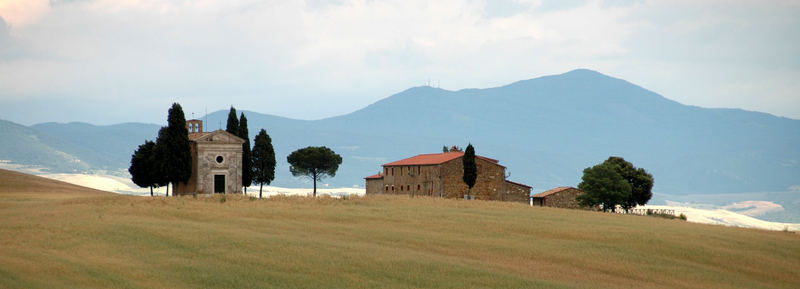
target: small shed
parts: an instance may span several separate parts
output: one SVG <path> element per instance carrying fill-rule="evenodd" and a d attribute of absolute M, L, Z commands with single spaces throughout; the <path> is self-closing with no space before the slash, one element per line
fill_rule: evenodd
<path fill-rule="evenodd" d="M 585 192 L 577 188 L 571 187 L 558 187 L 532 196 L 532 206 L 540 206 L 577 209 L 581 207 L 578 202 L 577 197 Z"/>

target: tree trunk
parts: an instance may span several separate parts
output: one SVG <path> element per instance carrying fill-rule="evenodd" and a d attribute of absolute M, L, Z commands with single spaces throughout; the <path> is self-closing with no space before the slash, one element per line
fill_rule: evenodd
<path fill-rule="evenodd" d="M 313 174 L 312 172 L 313 180 L 313 197 L 316 197 L 317 178 L 317 175 L 315 171 Z"/>
<path fill-rule="evenodd" d="M 247 186 L 244 186 L 244 195 L 247 195 Z"/>
<path fill-rule="evenodd" d="M 170 183 L 167 184 L 166 192 L 165 196 L 168 197 L 169 195 L 169 191 Z"/>
<path fill-rule="evenodd" d="M 150 187 L 150 192 L 152 198 L 153 196 L 153 186 L 148 186 Z"/>
<path fill-rule="evenodd" d="M 259 191 L 259 198 L 262 198 L 263 182 L 260 186 Z"/>

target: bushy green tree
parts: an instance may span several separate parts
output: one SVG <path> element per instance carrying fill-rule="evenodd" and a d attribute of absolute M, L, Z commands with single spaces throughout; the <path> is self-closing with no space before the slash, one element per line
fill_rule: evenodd
<path fill-rule="evenodd" d="M 151 198 L 153 195 L 153 188 L 165 185 L 161 172 L 158 171 L 159 161 L 156 154 L 156 146 L 155 142 L 147 140 L 144 144 L 140 145 L 131 157 L 131 164 L 128 170 L 134 183 L 140 187 L 150 187 Z"/>
<path fill-rule="evenodd" d="M 260 185 L 259 192 L 259 198 L 263 197 L 261 196 L 264 183 L 268 185 L 274 180 L 276 163 L 275 153 L 270 138 L 265 129 L 261 129 L 254 139 L 254 146 L 252 152 L 252 180 L 256 183 Z"/>
<path fill-rule="evenodd" d="M 468 185 L 468 195 L 471 194 L 471 189 L 475 184 L 477 177 L 477 166 L 475 158 L 475 152 L 474 147 L 469 143 L 462 157 L 463 170 L 463 174 L 462 178 L 464 182 Z"/>
<path fill-rule="evenodd" d="M 341 156 L 337 154 L 329 148 L 323 146 L 321 147 L 308 147 L 294 151 L 286 158 L 290 166 L 290 170 L 293 176 L 306 176 L 312 179 L 314 184 L 313 195 L 315 198 L 316 194 L 317 181 L 329 176 L 334 177 L 342 160 Z"/>
<path fill-rule="evenodd" d="M 627 211 L 632 208 L 637 206 L 646 204 L 652 197 L 652 193 L 651 191 L 654 183 L 653 176 L 644 169 L 642 168 L 637 168 L 631 163 L 620 157 L 611 156 L 604 163 L 612 166 L 621 175 L 624 180 L 630 184 L 631 188 L 631 192 L 620 205 Z"/>
<path fill-rule="evenodd" d="M 240 116 L 239 123 L 239 131 L 237 135 L 245 141 L 242 145 L 243 152 L 242 155 L 242 184 L 244 187 L 244 194 L 246 194 L 247 187 L 249 187 L 252 183 L 252 163 L 251 150 L 248 130 L 247 119 L 242 111 Z"/>
<path fill-rule="evenodd" d="M 610 210 L 615 211 L 617 205 L 621 204 L 631 195 L 631 186 L 617 171 L 614 165 L 603 163 L 584 169 L 582 181 L 577 187 L 587 193 L 578 196 L 577 199 L 582 206 L 595 207 L 593 206 L 601 205 L 604 211 Z"/>

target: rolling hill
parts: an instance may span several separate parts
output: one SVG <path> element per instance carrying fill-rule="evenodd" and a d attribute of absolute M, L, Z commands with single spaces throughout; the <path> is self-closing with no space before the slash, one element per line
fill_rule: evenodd
<path fill-rule="evenodd" d="M 511 179 L 534 186 L 535 191 L 579 183 L 583 169 L 602 161 L 611 155 L 622 156 L 636 165 L 648 169 L 655 177 L 654 191 L 676 195 L 782 191 L 800 182 L 800 120 L 777 117 L 768 114 L 734 109 L 712 109 L 683 105 L 633 84 L 589 70 L 576 70 L 567 73 L 520 81 L 501 87 L 452 91 L 429 87 L 415 87 L 386 98 L 350 114 L 315 121 L 297 120 L 247 111 L 251 137 L 264 127 L 269 132 L 275 145 L 278 163 L 275 185 L 288 187 L 309 186 L 309 182 L 291 177 L 285 159 L 292 150 L 313 145 L 326 145 L 341 154 L 344 160 L 336 177 L 325 181 L 332 186 L 363 186 L 363 177 L 376 173 L 381 164 L 419 154 L 438 152 L 443 145 L 474 145 L 478 154 L 498 159 L 509 168 Z M 126 169 L 132 151 L 146 139 L 154 139 L 158 125 L 126 124 L 114 126 L 96 126 L 79 123 L 58 124 L 48 123 L 2 133 L 14 135 L 16 141 L 0 147 L 1 157 L 15 161 L 38 155 L 30 151 L 11 153 L 7 151 L 21 149 L 63 152 L 79 160 L 91 169 Z M 227 109 L 205 115 L 207 129 L 226 123 Z M 57 157 L 26 161 L 56 168 L 65 161 Z M 35 146 L 26 147 L 27 139 L 18 135 L 41 135 Z"/>
<path fill-rule="evenodd" d="M 205 197 L 141 197 L 90 192 L 83 188 L 64 189 L 63 183 L 0 170 L 0 272 L 0 287 L 10 288 L 635 288 L 796 288 L 800 281 L 800 237 L 794 233 L 711 226 L 651 217 L 526 206 L 525 204 L 396 196 L 355 197 L 347 199 L 284 197 L 253 199 L 237 195 Z M 62 192 L 57 199 L 47 192 Z"/>

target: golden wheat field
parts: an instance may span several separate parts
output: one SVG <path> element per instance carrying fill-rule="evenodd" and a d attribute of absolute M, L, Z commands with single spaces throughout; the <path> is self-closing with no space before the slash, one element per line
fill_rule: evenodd
<path fill-rule="evenodd" d="M 799 234 L 695 224 L 676 220 L 581 211 L 530 207 L 523 204 L 395 196 L 353 197 L 346 199 L 291 197 L 252 199 L 241 196 L 187 197 L 138 197 L 112 194 L 9 171 L 0 171 L 0 288 L 796 288 L 800 287 L 800 238 Z"/>

